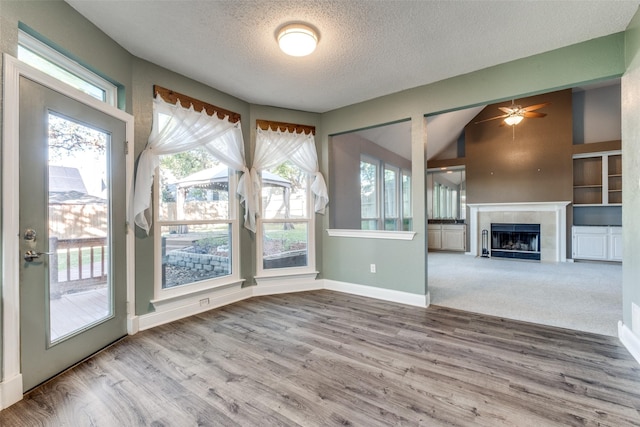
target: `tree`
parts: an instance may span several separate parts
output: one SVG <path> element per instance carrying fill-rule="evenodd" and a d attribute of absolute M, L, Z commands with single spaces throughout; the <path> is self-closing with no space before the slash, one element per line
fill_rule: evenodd
<path fill-rule="evenodd" d="M 170 171 L 174 178 L 180 179 L 199 171 L 217 166 L 220 163 L 205 150 L 201 148 L 169 155 L 161 156 L 160 164 L 162 169 Z"/>
<path fill-rule="evenodd" d="M 99 155 L 105 154 L 107 143 L 105 133 L 99 130 L 94 129 L 86 125 L 71 121 L 54 114 L 48 114 L 49 154 L 52 159 L 58 159 L 73 156 L 73 152 L 84 151 L 92 151 Z"/>

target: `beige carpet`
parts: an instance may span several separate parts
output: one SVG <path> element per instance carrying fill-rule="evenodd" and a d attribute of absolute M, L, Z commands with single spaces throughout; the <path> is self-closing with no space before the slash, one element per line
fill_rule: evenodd
<path fill-rule="evenodd" d="M 617 322 L 622 319 L 622 266 L 618 263 L 577 262 L 573 263 L 547 263 L 475 257 L 460 253 L 428 252 L 428 286 L 432 304 L 513 319 L 612 336 L 617 336 Z"/>

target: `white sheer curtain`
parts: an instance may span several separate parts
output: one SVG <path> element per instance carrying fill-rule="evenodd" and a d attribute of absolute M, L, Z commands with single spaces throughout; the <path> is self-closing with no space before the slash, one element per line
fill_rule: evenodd
<path fill-rule="evenodd" d="M 251 198 L 251 188 L 244 175 L 249 172 L 245 164 L 244 153 L 244 144 L 240 124 L 230 122 L 228 118 L 220 119 L 215 115 L 210 117 L 204 109 L 200 112 L 195 111 L 192 106 L 188 109 L 181 106 L 179 102 L 175 105 L 164 102 L 159 95 L 153 100 L 154 119 L 147 145 L 139 158 L 134 192 L 133 213 L 135 224 L 148 233 L 151 226 L 150 216 L 145 215 L 151 208 L 151 192 L 155 171 L 159 164 L 161 155 L 174 154 L 201 147 L 205 148 L 223 164 L 234 170 L 243 172 L 238 184 L 237 192 L 242 203 Z"/>
<path fill-rule="evenodd" d="M 314 178 L 310 188 L 314 196 L 314 211 L 323 214 L 328 201 L 328 194 L 325 181 L 319 170 L 316 148 L 313 134 L 295 133 L 277 130 L 264 130 L 257 128 L 255 155 L 251 171 L 251 176 L 253 199 L 248 205 L 249 216 L 245 218 L 245 227 L 255 232 L 256 228 L 255 223 L 261 190 L 261 186 L 258 172 L 280 165 L 288 160 Z"/>

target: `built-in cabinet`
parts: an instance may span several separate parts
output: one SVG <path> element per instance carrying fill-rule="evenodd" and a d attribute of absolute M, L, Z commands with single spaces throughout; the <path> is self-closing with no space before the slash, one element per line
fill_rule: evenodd
<path fill-rule="evenodd" d="M 466 250 L 466 224 L 428 224 L 428 248 L 435 250 L 464 251 Z"/>
<path fill-rule="evenodd" d="M 616 226 L 572 226 L 573 251 L 573 259 L 595 260 L 608 261 L 622 261 L 622 227 Z"/>
<path fill-rule="evenodd" d="M 622 160 L 620 151 L 576 154 L 573 159 L 573 204 L 577 206 L 592 205 L 618 205 L 622 203 Z"/>

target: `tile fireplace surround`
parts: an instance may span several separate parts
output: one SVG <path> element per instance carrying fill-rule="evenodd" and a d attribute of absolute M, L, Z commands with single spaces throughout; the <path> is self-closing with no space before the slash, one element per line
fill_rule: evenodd
<path fill-rule="evenodd" d="M 560 201 L 556 202 L 533 202 L 511 203 L 476 203 L 467 205 L 470 209 L 469 222 L 470 248 L 469 255 L 480 256 L 482 248 L 481 238 L 482 230 L 491 230 L 491 223 L 519 223 L 540 224 L 541 230 L 540 236 L 541 262 L 566 262 L 566 247 L 567 231 L 566 206 L 571 202 L 567 201 Z"/>

